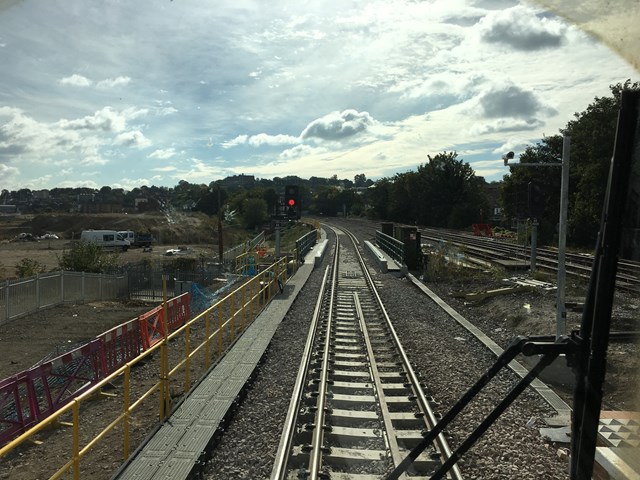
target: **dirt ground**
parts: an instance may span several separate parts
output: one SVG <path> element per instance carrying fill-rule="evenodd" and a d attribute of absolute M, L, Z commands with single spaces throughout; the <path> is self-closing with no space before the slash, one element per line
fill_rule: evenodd
<path fill-rule="evenodd" d="M 203 256 L 213 259 L 218 259 L 218 243 L 217 228 L 210 217 L 203 214 L 187 214 L 173 211 L 165 214 L 64 214 L 0 216 L 0 280 L 16 278 L 16 265 L 25 258 L 35 261 L 46 271 L 57 270 L 59 266 L 59 259 L 64 251 L 69 249 L 73 240 L 79 238 L 82 230 L 97 229 L 132 230 L 136 232 L 149 233 L 154 237 L 153 251 L 147 252 L 140 248 L 133 248 L 118 254 L 118 263 L 123 265 L 143 261 L 158 262 L 172 258 L 163 256 L 168 249 L 176 249 L 182 246 L 190 246 L 190 250 L 179 255 L 196 257 Z M 231 226 L 226 226 L 223 235 L 223 244 L 227 246 L 241 243 L 238 239 L 241 235 Z M 43 239 L 35 241 L 18 240 L 20 234 L 29 234 L 32 238 L 41 236 L 46 233 L 55 234 L 59 239 Z"/>

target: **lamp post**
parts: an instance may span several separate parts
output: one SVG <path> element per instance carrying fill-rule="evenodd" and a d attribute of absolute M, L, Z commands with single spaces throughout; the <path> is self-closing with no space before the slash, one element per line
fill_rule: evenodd
<path fill-rule="evenodd" d="M 566 274 L 566 245 L 567 221 L 570 148 L 570 136 L 563 136 L 562 162 L 558 163 L 525 163 L 509 164 L 508 161 L 514 158 L 514 153 L 510 152 L 503 156 L 504 165 L 514 167 L 561 167 L 561 187 L 560 206 L 559 225 L 558 256 L 557 289 L 556 312 L 556 339 L 566 334 L 566 317 L 565 296 Z M 535 255 L 533 251 L 534 247 L 532 239 L 532 262 Z"/>

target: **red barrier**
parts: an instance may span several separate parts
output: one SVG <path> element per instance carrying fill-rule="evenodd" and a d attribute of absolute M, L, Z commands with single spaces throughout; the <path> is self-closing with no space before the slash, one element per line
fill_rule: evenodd
<path fill-rule="evenodd" d="M 164 323 L 163 306 L 161 305 L 136 318 L 109 330 L 83 346 L 31 369 L 0 381 L 0 446 L 4 445 L 35 424 L 49 416 L 96 383 L 164 338 Z M 169 331 L 173 331 L 183 325 L 191 317 L 189 292 L 167 301 L 167 310 Z"/>
<path fill-rule="evenodd" d="M 109 330 L 98 337 L 102 341 L 104 356 L 104 362 L 106 370 L 106 375 L 108 375 L 135 358 L 143 351 L 143 345 L 139 319 L 137 318 Z"/>
<path fill-rule="evenodd" d="M 25 371 L 19 374 L 0 381 L 0 446 L 5 444 L 25 431 L 33 424 L 37 423 L 36 416 L 36 412 L 34 406 L 30 400 L 30 384 Z"/>
<path fill-rule="evenodd" d="M 190 294 L 186 292 L 177 297 L 167 301 L 167 309 L 169 332 L 175 331 L 187 321 L 190 319 L 191 312 L 190 311 Z"/>
<path fill-rule="evenodd" d="M 161 305 L 139 316 L 138 318 L 142 340 L 142 344 L 145 351 L 162 340 L 164 336 L 164 328 L 163 307 Z"/>
<path fill-rule="evenodd" d="M 493 236 L 493 232 L 491 226 L 488 224 L 472 224 L 473 232 L 474 232 L 474 236 L 484 236 L 491 237 Z"/>
<path fill-rule="evenodd" d="M 95 339 L 90 342 L 74 350 L 45 363 L 32 368 L 26 372 L 28 377 L 33 396 L 30 400 L 37 410 L 36 414 L 39 422 L 44 419 L 90 388 L 101 379 L 105 377 L 106 368 L 102 348 L 102 343 L 100 339 Z"/>

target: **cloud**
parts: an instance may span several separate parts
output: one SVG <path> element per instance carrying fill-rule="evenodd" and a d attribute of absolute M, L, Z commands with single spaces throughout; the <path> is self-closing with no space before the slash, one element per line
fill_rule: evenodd
<path fill-rule="evenodd" d="M 306 145 L 298 145 L 292 148 L 287 149 L 280 153 L 279 157 L 285 159 L 293 159 L 320 153 L 325 153 L 327 149 L 321 148 L 316 148 Z"/>
<path fill-rule="evenodd" d="M 61 85 L 67 85 L 79 87 L 90 87 L 94 83 L 89 79 L 81 75 L 75 74 L 68 77 L 65 77 L 60 80 Z"/>
<path fill-rule="evenodd" d="M 131 78 L 127 76 L 117 76 L 119 77 L 106 79 L 101 81 L 97 83 L 96 88 L 104 90 L 127 85 L 131 82 Z"/>
<path fill-rule="evenodd" d="M 167 159 L 172 157 L 176 155 L 176 151 L 175 148 L 170 148 L 166 149 L 158 149 L 148 155 L 148 158 L 161 159 Z"/>
<path fill-rule="evenodd" d="M 143 133 L 138 130 L 133 130 L 135 131 L 130 131 L 119 134 L 113 141 L 114 145 L 126 147 L 134 147 L 143 148 L 147 147 L 151 145 L 151 141 L 144 136 Z"/>
<path fill-rule="evenodd" d="M 556 19 L 539 17 L 530 9 L 521 6 L 517 6 L 506 10 L 491 12 L 478 23 L 481 39 L 488 43 L 502 44 L 521 51 L 533 51 L 550 48 L 559 47 L 565 40 L 567 27 Z"/>
<path fill-rule="evenodd" d="M 0 178 L 7 179 L 12 176 L 17 176 L 20 172 L 18 168 L 9 166 L 4 164 L 0 164 Z"/>
<path fill-rule="evenodd" d="M 69 120 L 63 119 L 59 121 L 59 126 L 64 129 L 79 130 L 100 130 L 106 132 L 122 132 L 126 127 L 127 119 L 128 115 L 114 110 L 110 107 L 106 107 L 97 111 L 93 114 L 79 119 Z"/>
<path fill-rule="evenodd" d="M 504 87 L 497 86 L 482 95 L 479 99 L 482 115 L 486 118 L 502 118 L 507 117 L 524 119 L 528 119 L 540 114 L 553 115 L 557 114 L 556 110 L 543 104 L 533 92 L 525 90 L 515 85 L 502 86 Z"/>
<path fill-rule="evenodd" d="M 153 171 L 162 172 L 169 172 L 176 171 L 177 169 L 177 167 L 173 166 L 165 166 L 163 167 L 158 167 L 150 169 Z"/>
<path fill-rule="evenodd" d="M 247 142 L 250 136 L 242 134 L 244 135 L 239 135 L 233 139 L 222 143 L 221 146 L 226 149 L 232 148 L 236 146 L 242 145 L 247 143 Z"/>
<path fill-rule="evenodd" d="M 476 124 L 471 127 L 470 132 L 473 135 L 482 135 L 495 133 L 514 132 L 533 130 L 544 126 L 545 122 L 535 118 L 523 119 L 501 119 L 483 124 Z"/>
<path fill-rule="evenodd" d="M 85 156 L 81 159 L 79 163 L 82 165 L 105 165 L 109 163 L 109 161 L 105 159 L 98 154 L 97 153 L 95 154 L 89 154 Z"/>
<path fill-rule="evenodd" d="M 336 111 L 315 120 L 308 124 L 299 137 L 304 139 L 311 138 L 318 138 L 322 140 L 338 140 L 352 136 L 364 131 L 375 122 L 368 112 L 359 112 L 353 109 L 349 109 L 341 112 Z"/>
<path fill-rule="evenodd" d="M 249 145 L 253 147 L 270 146 L 277 146 L 297 144 L 301 141 L 299 137 L 281 134 L 275 135 L 271 135 L 263 133 L 251 136 L 247 135 L 239 135 L 233 139 L 222 143 L 222 147 L 226 149 L 242 145 Z"/>

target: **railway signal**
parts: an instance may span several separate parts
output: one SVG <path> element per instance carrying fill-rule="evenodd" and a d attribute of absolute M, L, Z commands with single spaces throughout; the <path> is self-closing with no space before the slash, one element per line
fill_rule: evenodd
<path fill-rule="evenodd" d="M 285 187 L 285 213 L 287 218 L 294 219 L 299 219 L 301 210 L 300 206 L 299 191 L 299 186 L 295 185 L 289 185 Z"/>

